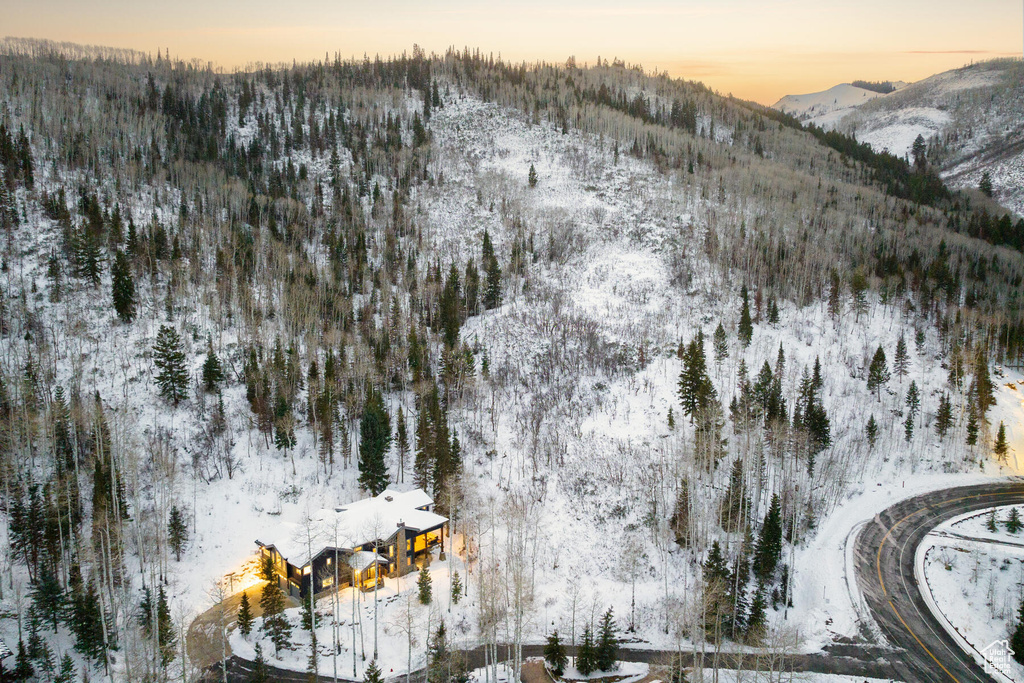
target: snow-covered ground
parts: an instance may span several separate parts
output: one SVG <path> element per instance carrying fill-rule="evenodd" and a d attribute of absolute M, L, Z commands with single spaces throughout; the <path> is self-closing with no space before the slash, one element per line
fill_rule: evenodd
<path fill-rule="evenodd" d="M 880 93 L 845 83 L 820 92 L 797 95 L 786 95 L 771 107 L 802 119 L 808 119 L 819 125 L 818 118 L 831 113 L 859 106 L 877 97 L 884 96 Z"/>
<path fill-rule="evenodd" d="M 1024 667 L 1014 661 L 995 660 L 991 653 L 1001 652 L 1003 646 L 997 642 L 1009 638 L 1015 625 L 1024 590 L 1024 532 L 1011 533 L 1005 526 L 1011 507 L 1006 506 L 970 514 L 948 521 L 929 534 L 918 553 L 918 566 L 924 577 L 923 588 L 928 592 L 927 601 L 959 638 L 971 648 L 976 659 L 983 657 L 993 666 L 1013 681 L 1024 680 Z M 993 531 L 988 527 L 991 513 L 996 514 L 997 530 Z"/>
<path fill-rule="evenodd" d="M 604 672 L 598 671 L 586 676 L 580 673 L 572 664 L 570 659 L 570 664 L 565 670 L 560 679 L 567 683 L 574 681 L 586 681 L 609 678 L 609 673 L 615 677 L 615 683 L 635 683 L 647 676 L 650 668 L 648 664 L 632 662 L 618 662 L 617 667 L 613 672 Z"/>
<path fill-rule="evenodd" d="M 889 679 L 880 679 L 832 674 L 798 672 L 781 674 L 775 673 L 770 674 L 747 671 L 725 670 L 719 670 L 717 674 L 717 682 L 722 683 L 768 683 L 775 681 L 780 681 L 787 683 L 898 683 Z M 701 678 L 697 672 L 691 673 L 690 678 L 691 683 L 705 683 L 716 680 L 713 671 L 705 669 Z"/>
<path fill-rule="evenodd" d="M 545 550 L 536 557 L 538 580 L 528 641 L 539 642 L 554 628 L 569 633 L 567 588 L 578 592 L 581 609 L 590 620 L 612 605 L 620 625 L 638 624 L 634 636 L 649 646 L 674 647 L 680 636 L 663 632 L 667 609 L 696 590 L 693 561 L 653 541 L 640 522 L 653 485 L 625 462 L 646 462 L 668 473 L 661 481 L 672 484 L 682 436 L 666 427 L 667 410 L 675 405 L 679 362 L 673 348 L 702 326 L 709 337 L 719 314 L 731 325 L 738 305 L 734 299 L 713 303 L 699 292 L 713 291 L 713 275 L 694 262 L 693 298 L 673 296 L 664 254 L 674 235 L 686 230 L 702 200 L 675 187 L 644 163 L 623 155 L 616 167 L 609 152 L 574 132 L 564 136 L 467 96 L 436 113 L 432 125 L 441 150 L 458 150 L 460 157 L 446 160 L 445 192 L 429 199 L 424 234 L 442 258 L 465 259 L 476 253 L 485 226 L 500 250 L 516 238 L 492 204 L 509 195 L 537 228 L 536 241 L 558 240 L 564 248 L 562 259 L 532 268 L 530 289 L 501 309 L 467 321 L 462 336 L 487 350 L 493 373 L 516 379 L 523 395 L 492 387 L 493 411 L 454 412 L 454 424 L 466 449 L 467 482 L 479 502 L 537 466 L 543 474 L 536 517 Z M 796 603 L 787 616 L 802 624 L 803 650 L 818 650 L 836 635 L 858 635 L 858 612 L 848 588 L 844 542 L 854 527 L 902 497 L 1006 473 L 990 461 L 984 474 L 965 475 L 974 457 L 962 445 L 962 423 L 942 444 L 928 431 L 939 392 L 945 389 L 945 372 L 935 360 L 931 332 L 919 353 L 911 340 L 912 371 L 906 380 L 893 379 L 878 401 L 866 391 L 861 374 L 877 344 L 894 349 L 902 314 L 876 304 L 858 322 L 851 312 L 836 326 L 821 305 L 799 310 L 783 302 L 779 326 L 758 325 L 754 343 L 743 355 L 749 369 L 774 360 L 781 343 L 787 353 L 787 390 L 796 386 L 801 369 L 821 357 L 836 449 L 847 452 L 844 497 L 794 552 Z M 245 465 L 241 486 L 223 481 L 199 488 L 195 508 L 201 511 L 190 576 L 218 577 L 251 556 L 252 541 L 277 521 L 300 523 L 303 513 L 357 498 L 353 469 L 335 476 L 329 488 L 318 482 L 311 444 L 300 433 L 295 476 L 287 459 L 267 450 L 258 435 L 242 435 L 235 446 Z M 386 630 L 412 589 L 405 579 L 401 596 L 390 580 L 381 595 L 379 645 L 385 672 L 405 668 L 405 637 Z M 636 340 L 644 340 L 646 363 L 632 371 L 612 374 L 587 362 L 570 375 L 558 371 L 563 345 L 589 355 L 617 348 L 635 354 Z M 922 389 L 924 408 L 918 436 L 906 445 L 899 412 L 911 376 Z M 731 342 L 729 361 L 711 370 L 722 393 L 731 394 L 740 347 Z M 469 597 L 458 611 L 467 645 L 475 636 L 476 592 L 471 584 Z M 517 425 L 530 420 L 530 398 L 547 411 L 536 430 L 538 453 Z M 1021 403 L 1003 383 L 993 415 L 1016 415 Z M 176 596 L 201 608 L 205 604 L 196 582 L 175 581 Z M 879 444 L 870 452 L 862 436 L 868 413 L 874 413 L 882 429 Z M 339 668 L 351 665 L 349 609 L 344 610 Z M 280 665 L 305 670 L 306 654 L 301 647 L 276 660 Z M 532 162 L 541 180 L 535 191 L 526 190 L 525 175 Z M 636 546 L 643 563 L 634 566 L 616 549 Z M 372 604 L 363 602 L 364 642 L 372 627 Z M 597 332 L 597 347 L 575 347 L 590 330 Z M 1024 453 L 1023 434 L 1011 431 L 1013 453 Z M 445 566 L 435 566 L 435 587 L 446 582 Z M 414 669 L 422 661 L 425 631 L 414 654 Z M 595 533 L 605 541 L 598 546 L 576 542 Z M 240 394 L 231 394 L 235 411 L 248 410 Z M 252 650 L 236 636 L 231 643 L 245 656 Z M 332 642 L 332 633 L 321 629 L 319 643 Z M 1007 372 L 1006 383 L 1023 379 Z M 554 374 L 540 381 L 540 368 Z M 467 569 L 463 582 L 476 581 Z"/>
<path fill-rule="evenodd" d="M 887 151 L 899 157 L 908 157 L 914 142 L 920 134 L 926 141 L 941 131 L 952 120 L 949 114 L 937 108 L 927 107 L 905 107 L 872 119 L 870 125 L 857 130 L 857 140 L 871 144 L 874 150 Z"/>
<path fill-rule="evenodd" d="M 804 370 L 820 358 L 833 444 L 802 488 L 820 516 L 784 561 L 794 570 L 794 607 L 769 618 L 800 624 L 803 650 L 816 651 L 837 635 L 856 636 L 861 615 L 850 585 L 844 543 L 858 524 L 903 497 L 1017 471 L 1024 454 L 1020 373 L 1004 372 L 991 418 L 1007 422 L 1012 452 L 1005 467 L 964 444 L 963 394 L 953 391 L 957 425 L 941 443 L 932 426 L 939 395 L 948 389 L 935 328 L 927 327 L 917 347 L 914 318 L 899 303 L 886 305 L 870 295 L 866 312 L 856 315 L 846 299 L 839 320 L 832 320 L 823 302 L 804 307 L 780 301 L 780 323 L 759 322 L 749 349 L 736 342 L 739 298 L 697 249 L 682 249 L 703 239 L 714 198 L 626 153 L 616 158 L 608 141 L 529 122 L 524 116 L 468 95 L 454 98 L 432 116 L 438 187 L 417 197 L 423 251 L 446 264 L 478 257 L 485 228 L 506 264 L 515 240 L 531 238 L 539 255 L 521 278 L 511 277 L 504 307 L 468 319 L 461 336 L 491 360 L 488 379 L 478 364 L 468 398 L 451 406 L 451 420 L 463 446 L 467 497 L 465 519 L 475 539 L 468 550 L 457 543 L 453 562 L 468 594 L 458 606 L 447 603 L 448 563 L 436 562 L 430 568 L 437 604 L 433 614 L 415 601 L 415 576 L 387 580 L 377 596 L 377 648 L 385 674 L 404 672 L 410 651 L 403 624 L 414 623 L 413 669 L 422 665 L 428 627 L 444 619 L 458 646 L 478 643 L 479 582 L 484 553 L 501 553 L 513 526 L 501 502 L 511 493 L 526 501 L 529 573 L 537 579 L 525 631 L 527 642 L 539 642 L 556 627 L 564 635 L 613 608 L 618 625 L 640 644 L 669 648 L 686 641 L 703 548 L 678 549 L 665 523 L 681 477 L 693 477 L 695 515 L 711 533 L 731 460 L 754 451 L 746 436 L 726 428 L 729 457 L 711 472 L 697 472 L 691 461 L 692 428 L 679 412 L 677 346 L 704 330 L 711 360 L 711 332 L 720 320 L 729 332 L 728 359 L 708 365 L 725 404 L 735 394 L 741 358 L 752 375 L 785 350 L 784 394 L 792 401 Z M 175 410 L 156 397 L 149 354 L 158 327 L 165 323 L 163 289 L 143 292 L 140 318 L 130 327 L 114 323 L 109 304 L 88 287 L 69 288 L 60 304 L 47 301 L 46 257 L 60 238 L 58 227 L 36 212 L 15 234 L 27 255 L 20 267 L 0 274 L 5 291 L 23 291 L 40 316 L 83 332 L 78 374 L 85 395 L 101 392 L 113 426 L 116 446 L 145 460 L 144 477 L 129 483 L 140 535 L 160 524 L 150 496 L 164 483 L 192 515 L 191 540 L 180 562 L 168 560 L 168 593 L 175 618 L 185 624 L 214 604 L 218 588 L 232 593 L 255 583 L 255 540 L 286 524 L 298 528 L 318 510 L 360 499 L 356 467 L 338 462 L 331 478 L 324 475 L 310 431 L 300 426 L 293 451 L 281 453 L 252 427 L 243 387 L 232 383 L 223 394 L 232 434 L 226 444 L 240 464 L 233 476 L 193 476 L 184 465 L 201 450 L 202 411 L 194 404 Z M 225 360 L 240 365 L 243 333 L 220 320 L 198 292 L 175 313 L 196 375 L 210 335 Z M 350 589 L 339 596 L 337 670 L 361 675 L 374 638 L 373 594 L 357 593 L 357 644 L 353 642 Z M 865 368 L 879 344 L 890 357 L 902 333 L 910 351 L 910 374 L 892 379 L 877 397 L 866 389 Z M 295 649 L 279 653 L 263 638 L 262 652 L 277 665 L 305 671 L 309 639 L 292 609 Z M 333 671 L 334 606 L 329 596 L 317 604 L 326 618 L 318 633 L 321 671 Z M 905 441 L 902 411 L 911 379 L 921 388 L 922 408 L 913 439 Z M 253 656 L 259 621 L 253 636 L 231 635 L 232 650 L 244 657 Z M 411 391 L 388 396 L 391 411 L 415 415 Z M 165 432 L 177 466 L 159 470 L 154 464 Z M 766 491 L 786 477 L 803 478 L 803 464 L 792 471 L 768 468 Z M 880 426 L 879 442 L 870 449 L 863 428 L 872 414 Z M 148 220 L 154 207 L 142 197 L 133 208 L 138 223 Z M 672 262 L 681 251 L 689 277 L 679 286 Z M 5 619 L 2 635 L 16 642 L 16 624 Z M 540 179 L 534 190 L 525 181 L 531 163 Z M 71 368 L 60 367 L 55 382 L 72 382 Z M 768 500 L 754 498 L 754 515 L 763 516 Z M 719 534 L 730 548 L 743 539 Z M 676 428 L 668 428 L 668 410 L 675 409 Z M 41 184 L 57 182 L 44 167 Z M 26 577 L 19 566 L 16 581 L 24 590 Z"/>
<path fill-rule="evenodd" d="M 465 564 L 457 555 L 447 554 L 450 561 L 439 561 L 435 550 L 429 572 L 432 583 L 432 600 L 429 606 L 419 603 L 416 582 L 419 574 L 415 572 L 404 577 L 386 578 L 376 594 L 379 623 L 374 634 L 374 592 L 348 588 L 338 593 L 336 606 L 333 594 L 324 596 L 316 602 L 316 610 L 321 619 L 317 632 L 320 673 L 333 673 L 335 664 L 332 657 L 337 657 L 337 674 L 361 678 L 374 657 L 374 640 L 376 635 L 377 661 L 386 677 L 407 673 L 411 656 L 412 672 L 425 666 L 428 628 L 432 632 L 443 620 L 455 647 L 475 647 L 470 629 L 476 597 L 472 592 L 454 605 L 450 598 L 450 570 L 459 572 L 464 586 L 468 577 Z M 229 641 L 233 652 L 247 659 L 255 658 L 255 645 L 259 643 L 266 660 L 273 665 L 298 671 L 307 670 L 311 638 L 309 632 L 297 627 L 301 620 L 301 608 L 292 608 L 285 612 L 294 625 L 292 647 L 275 653 L 272 641 L 261 633 L 262 618 L 257 618 L 248 638 L 233 628 Z M 335 625 L 338 647 L 335 651 Z"/>

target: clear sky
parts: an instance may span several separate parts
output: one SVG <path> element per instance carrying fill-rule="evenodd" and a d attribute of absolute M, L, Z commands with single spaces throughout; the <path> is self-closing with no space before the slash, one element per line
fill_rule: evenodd
<path fill-rule="evenodd" d="M 417 43 L 429 52 L 467 46 L 510 59 L 560 61 L 574 55 L 579 63 L 616 58 L 685 78 L 699 80 L 722 92 L 770 104 L 785 94 L 817 91 L 854 79 L 911 81 L 974 61 L 1021 54 L 1024 0 L 645 0 L 618 3 L 607 0 L 447 1 L 411 0 L 209 0 L 0 0 L 0 31 L 7 35 L 133 48 L 153 53 L 168 47 L 172 57 L 207 59 L 229 70 L 256 62 L 306 61 L 340 52 L 342 57 L 399 53 Z"/>

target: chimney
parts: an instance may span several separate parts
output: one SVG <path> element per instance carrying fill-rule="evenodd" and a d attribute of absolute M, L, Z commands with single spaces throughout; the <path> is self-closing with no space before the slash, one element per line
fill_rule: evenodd
<path fill-rule="evenodd" d="M 396 564 L 395 575 L 402 576 L 410 572 L 410 566 L 408 558 L 407 545 L 406 529 L 404 521 L 397 522 L 396 545 Z"/>

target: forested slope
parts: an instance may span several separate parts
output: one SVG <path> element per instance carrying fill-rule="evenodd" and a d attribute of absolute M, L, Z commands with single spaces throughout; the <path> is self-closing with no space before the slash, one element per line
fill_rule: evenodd
<path fill-rule="evenodd" d="M 1020 408 L 1014 374 L 1022 353 L 1021 252 L 967 235 L 977 216 L 963 197 L 945 190 L 914 194 L 938 179 L 842 137 L 804 131 L 776 113 L 625 64 L 508 64 L 469 50 L 362 62 L 329 61 L 231 74 L 141 54 L 9 41 L 0 57 L 0 215 L 4 237 L 0 285 L 3 548 L 3 636 L 43 681 L 59 675 L 64 652 L 75 669 L 131 680 L 194 675 L 182 638 L 193 617 L 236 586 L 215 581 L 250 559 L 257 536 L 393 484 L 425 487 L 455 524 L 468 597 L 447 620 L 459 644 L 535 641 L 555 625 L 575 639 L 608 605 L 636 638 L 653 643 L 760 642 L 784 631 L 781 613 L 791 601 L 813 638 L 823 638 L 826 617 L 853 631 L 848 608 L 818 605 L 815 561 L 801 562 L 824 520 L 867 481 L 998 468 L 988 428 Z M 314 643 L 295 635 L 300 661 Z M 329 667 L 318 649 L 309 666 Z"/>

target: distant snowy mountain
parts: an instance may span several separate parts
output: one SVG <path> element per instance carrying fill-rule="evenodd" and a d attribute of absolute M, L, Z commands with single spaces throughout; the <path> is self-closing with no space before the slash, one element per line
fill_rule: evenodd
<path fill-rule="evenodd" d="M 928 159 L 954 187 L 977 187 L 984 172 L 990 172 L 997 201 L 1019 214 L 1024 214 L 1024 96 L 1020 85 L 1024 72 L 1021 60 L 996 60 L 971 65 L 938 74 L 882 95 L 845 83 L 819 93 L 786 96 L 772 106 L 808 123 L 854 135 L 859 140 L 902 157 L 908 155 L 915 139 L 921 134 L 929 144 Z"/>
<path fill-rule="evenodd" d="M 844 83 L 820 92 L 796 95 L 787 95 L 774 104 L 772 108 L 790 114 L 801 120 L 814 119 L 859 106 L 883 95 L 880 93 L 850 84 Z"/>

